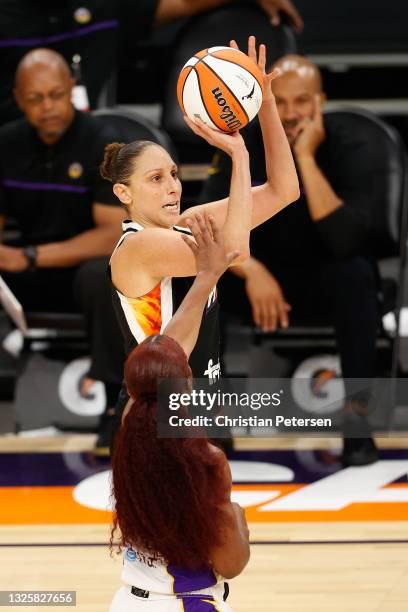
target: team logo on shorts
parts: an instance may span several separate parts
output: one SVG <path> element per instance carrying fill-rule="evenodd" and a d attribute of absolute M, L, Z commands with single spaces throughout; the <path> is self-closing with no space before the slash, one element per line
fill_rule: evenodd
<path fill-rule="evenodd" d="M 74 13 L 74 18 L 76 22 L 82 25 L 88 24 L 91 20 L 92 16 L 92 14 L 88 8 L 84 7 L 79 7 L 81 8 L 76 9 Z"/>
<path fill-rule="evenodd" d="M 78 179 L 82 176 L 83 172 L 83 167 L 80 163 L 76 162 L 74 162 L 69 166 L 68 170 L 68 174 L 71 179 Z"/>

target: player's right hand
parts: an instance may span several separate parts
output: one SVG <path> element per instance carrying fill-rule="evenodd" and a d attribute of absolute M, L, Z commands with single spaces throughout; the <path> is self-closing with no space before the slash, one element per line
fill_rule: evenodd
<path fill-rule="evenodd" d="M 239 131 L 236 131 L 229 133 L 224 132 L 211 128 L 198 118 L 194 122 L 188 117 L 184 115 L 184 120 L 193 132 L 204 139 L 209 144 L 214 147 L 222 150 L 230 156 L 240 150 L 246 150 L 245 142 Z"/>

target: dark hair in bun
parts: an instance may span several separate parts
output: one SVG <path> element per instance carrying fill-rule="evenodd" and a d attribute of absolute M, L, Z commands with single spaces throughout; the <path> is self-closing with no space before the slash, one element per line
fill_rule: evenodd
<path fill-rule="evenodd" d="M 148 146 L 156 144 L 150 141 L 140 140 L 134 141 L 128 144 L 115 142 L 109 144 L 105 146 L 104 154 L 104 158 L 100 166 L 100 173 L 102 177 L 110 181 L 114 184 L 117 183 L 128 184 L 133 170 L 133 163 Z"/>

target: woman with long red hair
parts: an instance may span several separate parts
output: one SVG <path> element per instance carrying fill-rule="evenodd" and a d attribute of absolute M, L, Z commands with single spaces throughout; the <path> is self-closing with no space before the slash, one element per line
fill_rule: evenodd
<path fill-rule="evenodd" d="M 234 577 L 242 571 L 249 559 L 249 535 L 243 511 L 239 505 L 231 502 L 231 473 L 224 453 L 203 436 L 194 438 L 186 434 L 185 438 L 160 438 L 157 434 L 158 406 L 157 386 L 159 379 L 181 379 L 185 381 L 182 391 L 189 391 L 193 375 L 187 361 L 198 336 L 202 314 L 210 289 L 230 264 L 240 254 L 236 252 L 226 255 L 221 234 L 211 218 L 203 219 L 198 216 L 189 224 L 195 240 L 183 237 L 194 253 L 198 272 L 193 285 L 162 335 L 152 335 L 139 344 L 130 354 L 125 365 L 125 380 L 130 398 L 116 439 L 112 462 L 115 511 L 111 545 L 119 531 L 119 550 L 124 549 L 123 585 L 115 595 L 109 612 L 130 612 L 142 610 L 169 612 L 181 610 L 196 612 L 215 610 L 226 612 L 231 610 L 225 601 L 228 589 L 224 579 Z"/>

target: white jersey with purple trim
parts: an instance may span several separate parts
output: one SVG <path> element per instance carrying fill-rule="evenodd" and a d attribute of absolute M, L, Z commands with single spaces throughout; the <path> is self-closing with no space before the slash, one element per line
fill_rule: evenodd
<path fill-rule="evenodd" d="M 124 583 L 135 586 L 143 590 L 159 593 L 170 594 L 188 592 L 194 591 L 211 587 L 224 580 L 221 576 L 217 575 L 209 568 L 205 568 L 202 570 L 193 571 L 181 569 L 161 562 L 152 558 L 148 554 L 140 552 L 128 546 L 124 553 L 123 562 L 122 579 Z"/>
<path fill-rule="evenodd" d="M 147 597 L 136 595 L 132 592 L 132 587 L 128 586 L 123 586 L 119 588 L 115 594 L 108 612 L 219 612 L 233 612 L 229 605 L 223 600 L 221 584 L 218 586 L 206 589 L 203 591 L 185 595 L 173 595 L 157 594 L 150 592 Z"/>
<path fill-rule="evenodd" d="M 224 612 L 230 612 L 231 608 L 223 601 L 225 580 L 221 576 L 214 573 L 210 568 L 194 571 L 182 569 L 171 565 L 167 565 L 151 557 L 128 546 L 124 552 L 122 578 L 126 586 L 119 589 L 116 593 L 109 612 L 122 612 L 141 609 L 149 610 L 174 611 L 179 610 L 203 612 L 217 610 Z M 155 601 L 157 607 L 151 607 Z"/>

